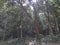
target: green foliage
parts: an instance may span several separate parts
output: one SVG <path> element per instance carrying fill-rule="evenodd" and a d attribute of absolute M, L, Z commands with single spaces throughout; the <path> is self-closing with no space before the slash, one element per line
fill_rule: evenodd
<path fill-rule="evenodd" d="M 46 15 L 49 16 L 49 20 L 51 24 L 53 29 L 54 28 L 56 30 L 54 26 L 55 26 L 55 22 L 54 22 L 54 15 L 57 17 L 58 26 L 60 27 L 60 4 L 59 1 L 56 0 L 49 0 L 45 5 L 39 3 L 42 3 L 43 1 L 42 2 L 38 2 L 38 4 L 36 4 L 37 6 L 34 7 L 33 8 L 36 8 L 34 10 L 31 9 L 31 7 L 30 7 L 31 5 L 27 5 L 27 6 L 21 6 L 21 5 L 19 5 L 21 3 L 17 4 L 13 2 L 13 3 L 9 2 L 9 0 L 0 0 L 0 28 L 5 29 L 5 30 L 20 30 L 20 26 L 22 24 L 23 25 L 23 28 L 25 32 L 27 30 L 28 33 L 30 31 L 35 29 L 30 29 L 34 27 L 34 24 L 35 22 L 34 22 L 35 18 L 37 18 L 37 21 L 39 23 L 39 33 L 45 31 L 44 33 L 46 32 L 46 30 L 50 30 L 48 29 L 48 24 L 46 20 Z M 51 36 L 47 36 L 47 38 L 49 39 L 49 38 L 51 39 L 51 38 L 56 38 Z M 43 13 L 43 14 L 41 14 L 39 15 L 39 13 Z M 44 13 L 47 13 L 47 14 L 44 14 Z M 19 29 L 17 29 L 17 26 Z M 47 8 L 45 9 L 45 8 Z M 31 18 L 31 17 L 33 17 Z M 39 0 L 40 1 L 40 0 Z M 23 4 L 23 3 L 22 3 Z M 42 5 L 42 6 L 41 6 Z M 48 13 L 47 13 L 48 12 Z M 22 23 L 21 23 L 22 22 Z M 49 31 L 48 31 L 49 32 Z M 53 31 L 54 32 L 54 31 Z"/>

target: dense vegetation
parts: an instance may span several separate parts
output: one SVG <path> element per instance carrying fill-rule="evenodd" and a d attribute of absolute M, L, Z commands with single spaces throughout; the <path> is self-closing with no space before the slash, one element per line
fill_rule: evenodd
<path fill-rule="evenodd" d="M 41 36 L 41 38 L 45 37 L 45 39 L 48 38 L 50 39 L 51 36 L 52 40 L 54 40 L 54 38 L 57 39 L 56 41 L 60 39 L 60 0 L 36 0 L 38 1 L 34 0 L 0 0 L 0 39 L 2 40 L 6 40 L 12 38 L 18 38 L 22 39 L 23 38 L 24 39 L 26 37 L 30 37 L 39 39 Z"/>

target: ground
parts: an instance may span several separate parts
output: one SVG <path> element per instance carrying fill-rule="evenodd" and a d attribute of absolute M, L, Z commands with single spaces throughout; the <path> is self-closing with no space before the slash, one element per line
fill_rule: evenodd
<path fill-rule="evenodd" d="M 60 45 L 60 43 L 56 42 L 57 43 L 47 42 L 41 42 L 33 40 L 20 40 L 17 38 L 15 39 L 14 39 L 6 41 L 2 41 L 1 40 L 0 45 Z"/>

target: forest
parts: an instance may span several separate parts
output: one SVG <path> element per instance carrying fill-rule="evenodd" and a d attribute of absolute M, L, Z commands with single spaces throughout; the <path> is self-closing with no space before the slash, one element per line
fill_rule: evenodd
<path fill-rule="evenodd" d="M 50 43 L 55 43 L 60 43 L 60 0 L 0 0 L 0 45 L 49 45 L 55 45 L 54 44 L 50 44 Z M 44 44 L 41 42 L 48 43 L 48 44 Z M 30 44 L 30 42 L 33 43 L 35 44 Z M 60 44 L 57 44 L 56 45 L 59 45 Z"/>

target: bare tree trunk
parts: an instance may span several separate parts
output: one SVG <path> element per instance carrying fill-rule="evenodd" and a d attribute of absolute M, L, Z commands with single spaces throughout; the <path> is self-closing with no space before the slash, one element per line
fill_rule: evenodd
<path fill-rule="evenodd" d="M 56 15 L 54 15 L 55 25 L 56 25 L 56 29 L 59 33 L 59 29 L 57 19 Z"/>
<path fill-rule="evenodd" d="M 8 19 L 7 17 L 5 21 L 7 21 L 5 23 L 5 27 L 3 28 L 5 28 L 3 36 L 3 41 L 5 39 L 6 31 L 7 26 L 6 28 Z"/>
<path fill-rule="evenodd" d="M 23 34 L 22 29 L 22 23 L 21 21 L 20 32 L 20 37 L 22 40 L 22 32 Z"/>
<path fill-rule="evenodd" d="M 6 21 L 5 28 L 3 36 L 3 41 L 5 39 L 6 31 L 6 27 L 7 23 Z"/>
<path fill-rule="evenodd" d="M 35 35 L 36 41 L 39 37 L 39 20 L 38 22 L 39 18 L 37 14 L 37 11 L 35 7 L 36 6 L 33 6 L 34 10 L 34 13 L 35 17 L 34 15 L 35 20 L 34 21 L 34 25 Z"/>
<path fill-rule="evenodd" d="M 34 31 L 35 29 L 35 36 L 37 40 L 39 36 L 39 25 L 37 20 L 35 18 L 35 23 L 34 27 L 35 25 Z"/>
<path fill-rule="evenodd" d="M 20 25 L 17 27 L 19 27 L 18 31 L 19 30 L 18 34 L 18 38 L 22 39 L 23 35 L 23 15 L 24 14 L 20 15 Z"/>
<path fill-rule="evenodd" d="M 50 15 L 46 16 L 46 22 L 47 20 L 49 30 L 49 34 L 53 34 L 52 28 L 49 18 L 49 16 Z"/>

